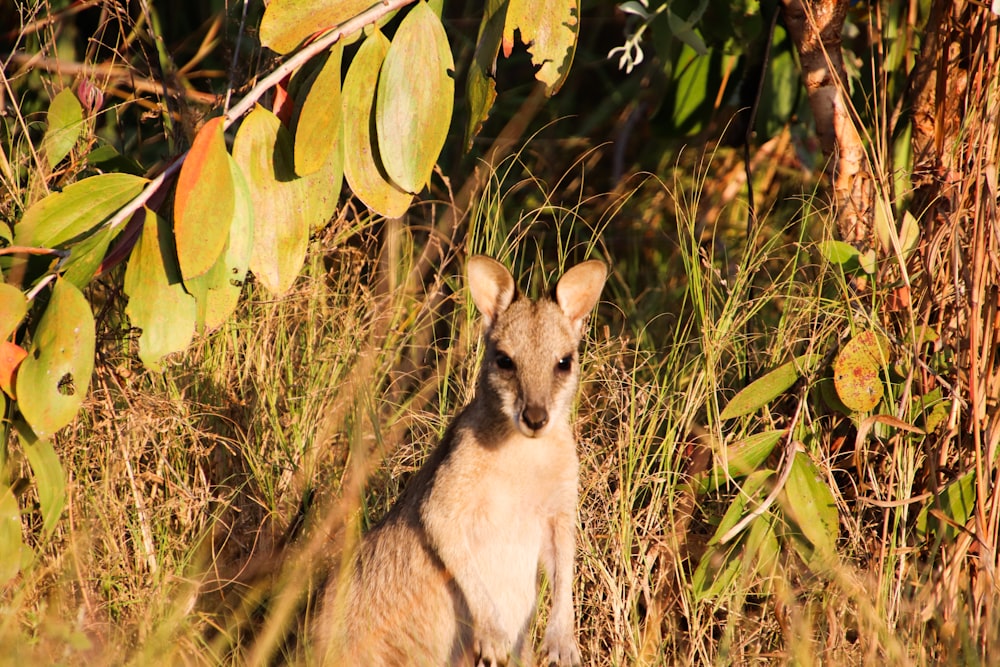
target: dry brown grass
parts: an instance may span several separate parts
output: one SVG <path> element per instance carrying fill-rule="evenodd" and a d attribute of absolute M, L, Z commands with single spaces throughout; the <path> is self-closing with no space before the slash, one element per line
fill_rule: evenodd
<path fill-rule="evenodd" d="M 815 250 L 830 217 L 817 195 L 787 207 L 789 183 L 804 177 L 786 133 L 769 143 L 756 173 L 763 211 L 761 247 L 743 253 L 742 212 L 729 181 L 742 175 L 735 153 L 681 155 L 668 185 L 649 178 L 635 193 L 591 199 L 573 173 L 555 194 L 533 178 L 530 155 L 503 164 L 480 199 L 464 240 L 448 239 L 425 252 L 434 212 L 418 212 L 410 227 L 345 215 L 314 240 L 307 268 L 290 293 L 276 300 L 251 286 L 234 318 L 154 375 L 138 365 L 113 274 L 90 291 L 100 313 L 100 351 L 92 391 L 78 420 L 55 439 L 68 479 L 69 505 L 53 536 L 43 540 L 31 488 L 23 496 L 23 532 L 35 552 L 19 578 L 0 590 L 0 664 L 264 664 L 270 660 L 306 663 L 310 646 L 300 636 L 315 588 L 343 547 L 387 509 L 472 389 L 478 328 L 460 278 L 459 252 L 490 252 L 512 263 L 536 286 L 569 255 L 602 254 L 615 268 L 586 344 L 578 420 L 582 467 L 577 599 L 581 645 L 589 665 L 790 664 L 992 664 L 1000 653 L 996 568 L 1000 510 L 997 449 L 1000 444 L 1000 217 L 997 210 L 1000 92 L 996 21 L 983 12 L 967 33 L 950 36 L 966 54 L 953 142 L 940 142 L 922 207 L 922 242 L 910 258 L 889 257 L 862 294 Z M 839 509 L 837 561 L 810 569 L 783 532 L 779 557 L 766 572 L 745 564 L 724 591 L 703 601 L 692 592 L 692 576 L 722 516 L 740 493 L 740 481 L 697 495 L 687 484 L 720 456 L 722 445 L 791 423 Z M 924 426 L 931 411 L 913 402 L 938 390 L 946 418 L 924 435 L 878 426 L 858 440 L 859 423 L 829 408 L 815 376 L 748 417 L 722 421 L 719 410 L 747 382 L 806 350 L 829 354 L 852 332 L 870 327 L 891 334 L 896 352 L 883 412 Z M 967 470 L 974 474 L 975 508 L 940 541 L 915 529 L 920 509 Z M 7 219 L 46 189 L 36 181 L 24 187 L 5 178 Z M 11 442 L 12 479 L 28 479 L 27 465 Z M 890 173 L 876 162 L 881 196 L 889 200 Z M 588 165 L 602 159 L 597 149 L 579 159 Z M 553 208 L 552 201 L 581 201 L 572 209 Z M 24 166 L 27 125 L 17 143 Z M 778 449 L 761 467 L 781 466 Z"/>

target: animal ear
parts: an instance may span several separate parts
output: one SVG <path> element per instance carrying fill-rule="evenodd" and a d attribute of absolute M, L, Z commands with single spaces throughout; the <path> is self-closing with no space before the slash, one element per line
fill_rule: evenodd
<path fill-rule="evenodd" d="M 516 294 L 516 287 L 512 276 L 504 265 L 488 257 L 480 255 L 475 255 L 468 260 L 467 271 L 469 289 L 473 300 L 477 308 L 482 315 L 487 328 L 491 326 L 502 312 L 507 309 L 514 299 Z"/>
<path fill-rule="evenodd" d="M 583 321 L 597 303 L 607 276 L 607 268 L 604 263 L 596 260 L 589 260 L 571 268 L 561 277 L 556 287 L 556 300 L 563 313 L 570 321 L 577 335 L 581 335 Z"/>

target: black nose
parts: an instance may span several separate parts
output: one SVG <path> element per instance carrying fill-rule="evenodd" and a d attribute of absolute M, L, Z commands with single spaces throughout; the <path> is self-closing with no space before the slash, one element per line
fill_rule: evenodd
<path fill-rule="evenodd" d="M 544 427 L 548 421 L 548 414 L 546 408 L 539 406 L 528 406 L 522 411 L 521 416 L 522 421 L 531 429 L 536 431 Z"/>

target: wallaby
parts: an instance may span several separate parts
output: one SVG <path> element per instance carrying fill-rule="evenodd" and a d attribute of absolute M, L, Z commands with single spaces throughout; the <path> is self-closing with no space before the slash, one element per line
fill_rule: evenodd
<path fill-rule="evenodd" d="M 323 595 L 316 630 L 326 664 L 361 666 L 526 665 L 535 663 L 530 632 L 538 594 L 539 565 L 543 566 L 550 581 L 552 602 L 543 648 L 548 664 L 579 665 L 581 660 L 576 635 L 572 593 L 578 492 L 578 456 L 569 417 L 579 378 L 578 349 L 586 319 L 598 300 L 606 278 L 606 265 L 593 259 L 573 267 L 562 276 L 555 289 L 555 300 L 522 298 L 509 271 L 501 263 L 480 255 L 468 259 L 468 288 L 484 323 L 485 352 L 473 400 L 452 420 L 441 442 L 382 521 L 364 536 L 343 585 L 330 584 Z"/>

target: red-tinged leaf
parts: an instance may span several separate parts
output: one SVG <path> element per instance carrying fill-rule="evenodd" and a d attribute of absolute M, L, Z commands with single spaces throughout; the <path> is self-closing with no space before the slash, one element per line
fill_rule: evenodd
<path fill-rule="evenodd" d="M 16 330 L 27 313 L 28 303 L 23 293 L 15 287 L 6 283 L 0 283 L 0 341 L 7 340 Z"/>
<path fill-rule="evenodd" d="M 248 270 L 253 243 L 254 226 L 251 192 L 241 171 L 234 159 L 230 158 L 236 195 L 236 207 L 226 250 L 213 267 L 206 273 L 185 283 L 188 290 L 197 300 L 197 329 L 213 329 L 223 324 L 236 307 Z"/>
<path fill-rule="evenodd" d="M 83 108 L 76 96 L 70 88 L 65 88 L 52 99 L 47 114 L 48 125 L 42 143 L 42 148 L 50 167 L 54 167 L 68 155 L 80 137 L 84 129 Z"/>
<path fill-rule="evenodd" d="M 295 106 L 294 101 L 288 90 L 288 86 L 291 75 L 284 78 L 274 89 L 274 98 L 272 108 L 273 112 L 287 128 L 294 113 Z"/>
<path fill-rule="evenodd" d="M 71 421 L 75 416 L 89 388 L 94 363 L 95 341 L 95 325 L 88 301 L 75 285 L 59 277 L 55 282 L 49 302 L 34 332 L 28 354 L 17 373 L 16 386 L 19 407 L 24 418 L 39 438 L 47 438 Z"/>
<path fill-rule="evenodd" d="M 858 334 L 841 349 L 834 363 L 834 382 L 837 393 L 844 405 L 854 412 L 868 412 L 876 406 L 883 396 L 884 388 L 880 376 L 881 371 L 889 359 L 890 350 L 889 343 L 885 336 L 873 331 L 865 331 Z"/>
<path fill-rule="evenodd" d="M 29 208 L 15 228 L 15 245 L 54 248 L 69 244 L 91 233 L 99 226 L 108 220 L 121 208 L 139 194 L 148 181 L 142 177 L 121 173 L 110 173 L 90 177 L 67 186 L 63 191 L 51 194 Z"/>
<path fill-rule="evenodd" d="M 174 205 L 174 230 L 181 273 L 185 279 L 201 275 L 210 269 L 224 250 L 234 210 L 234 192 L 223 131 L 224 118 L 220 116 L 207 121 L 197 134 L 178 176 Z"/>
<path fill-rule="evenodd" d="M 176 259 L 173 240 L 168 222 L 147 208 L 145 223 L 138 243 L 133 251 L 124 276 L 124 289 L 129 298 L 125 311 L 132 325 L 142 330 L 138 342 L 140 359 L 147 368 L 156 371 L 161 370 L 161 360 L 168 354 L 186 349 L 193 337 L 195 326 L 196 303 L 193 297 L 185 291 Z"/>
<path fill-rule="evenodd" d="M 10 397 L 16 399 L 15 386 L 17 370 L 27 353 L 24 349 L 14 343 L 4 340 L 0 340 L 0 389 Z"/>
<path fill-rule="evenodd" d="M 362 43 L 350 66 L 343 85 L 344 175 L 354 194 L 372 210 L 388 218 L 400 217 L 407 209 L 413 197 L 391 182 L 385 174 L 378 151 L 371 133 L 375 94 L 379 71 L 389 47 L 389 42 L 381 32 L 375 31 Z"/>
<path fill-rule="evenodd" d="M 306 96 L 296 125 L 294 155 L 296 173 L 302 177 L 317 172 L 323 167 L 334 148 L 339 144 L 342 134 L 341 67 L 342 49 L 338 43 L 330 51 L 325 63 L 313 80 Z"/>
<path fill-rule="evenodd" d="M 386 55 L 379 76 L 376 104 L 376 129 L 379 152 L 387 176 L 405 191 L 415 193 L 423 189 L 427 183 L 446 139 L 453 111 L 454 81 L 451 74 L 454 64 L 446 34 L 439 18 L 422 0 L 414 6 L 400 24 Z"/>
<path fill-rule="evenodd" d="M 535 78 L 546 85 L 546 91 L 549 96 L 558 91 L 568 74 L 575 52 L 579 27 L 580 5 L 578 0 L 509 0 L 503 36 L 504 57 L 509 57 L 513 48 L 515 30 L 519 30 L 521 41 L 527 45 L 534 65 L 538 68 Z"/>
<path fill-rule="evenodd" d="M 292 138 L 288 131 L 272 113 L 259 106 L 244 119 L 234 142 L 233 156 L 247 180 L 253 205 L 254 233 L 249 266 L 262 285 L 277 296 L 287 291 L 294 281 L 305 260 L 311 221 L 303 212 L 306 208 L 307 182 L 295 176 L 292 149 Z"/>
<path fill-rule="evenodd" d="M 309 37 L 318 32 L 337 26 L 361 13 L 372 6 L 378 4 L 379 0 L 273 0 L 267 5 L 260 27 L 260 37 L 262 45 L 280 54 L 286 54 L 294 50 Z"/>

